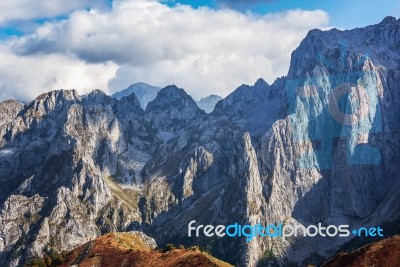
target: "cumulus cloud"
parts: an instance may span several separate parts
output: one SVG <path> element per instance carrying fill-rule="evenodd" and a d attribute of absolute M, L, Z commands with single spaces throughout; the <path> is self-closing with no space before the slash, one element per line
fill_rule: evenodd
<path fill-rule="evenodd" d="M 86 93 L 96 88 L 107 88 L 107 83 L 114 75 L 118 67 L 111 62 L 98 64 L 89 64 L 71 55 L 62 55 L 54 54 L 44 55 L 20 56 L 10 53 L 8 49 L 4 46 L 0 46 L 0 100 L 8 99 L 10 98 L 28 101 L 33 99 L 40 94 L 55 89 L 76 89 L 81 93 Z"/>
<path fill-rule="evenodd" d="M 312 11 L 295 10 L 261 16 L 224 9 L 214 10 L 207 8 L 194 9 L 188 6 L 180 5 L 169 7 L 156 1 L 136 0 L 115 1 L 111 10 L 103 10 L 95 9 L 74 11 L 67 20 L 47 23 L 37 29 L 33 35 L 7 41 L 7 49 L 0 57 L 5 57 L 7 52 L 9 57 L 14 57 L 20 60 L 17 69 L 13 68 L 17 63 L 10 62 L 7 67 L 14 70 L 9 76 L 17 80 L 19 73 L 23 76 L 30 76 L 29 62 L 44 61 L 50 67 L 53 62 L 57 69 L 66 64 L 63 68 L 73 69 L 75 65 L 87 75 L 86 81 L 94 79 L 93 84 L 109 92 L 120 90 L 132 83 L 141 81 L 160 86 L 175 84 L 183 88 L 196 98 L 211 94 L 226 95 L 242 83 L 252 83 L 260 76 L 271 83 L 275 78 L 286 74 L 291 53 L 310 29 L 326 27 L 329 21 L 328 15 L 323 11 L 318 10 Z M 66 80 L 69 87 L 80 87 L 78 75 L 73 79 L 67 79 L 71 72 L 55 71 L 39 73 L 33 77 L 43 76 L 40 81 L 30 85 L 45 88 L 52 86 L 67 87 L 61 82 Z M 7 69 L 0 63 L 1 78 L 7 77 Z M 14 85 L 10 92 L 17 92 L 27 89 Z M 96 72 L 107 69 L 100 82 Z M 40 84 L 56 78 L 57 83 Z M 85 86 L 91 85 L 87 81 Z"/>
<path fill-rule="evenodd" d="M 53 17 L 61 15 L 67 14 L 71 11 L 99 4 L 104 5 L 103 1 L 95 0 L 50 0 L 52 1 L 44 0 L 2 0 L 0 3 L 0 26 L 10 23 L 14 21 L 20 21 L 45 17 Z"/>

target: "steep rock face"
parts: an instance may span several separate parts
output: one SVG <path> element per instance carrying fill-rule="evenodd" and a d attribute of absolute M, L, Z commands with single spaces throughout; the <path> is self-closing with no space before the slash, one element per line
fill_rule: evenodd
<path fill-rule="evenodd" d="M 237 204 L 244 204 L 245 211 L 243 215 L 238 212 L 238 215 L 242 215 L 245 220 L 241 222 L 244 225 L 248 224 L 251 225 L 255 225 L 261 222 L 261 208 L 264 201 L 262 197 L 262 188 L 258 166 L 258 163 L 256 153 L 251 141 L 249 133 L 245 133 L 237 152 L 237 165 L 233 164 L 230 166 L 235 166 L 233 170 L 231 170 L 231 177 L 236 182 L 231 182 L 230 185 L 232 191 L 237 190 L 238 194 L 244 192 L 242 197 L 245 201 L 242 203 L 238 202 Z M 243 266 L 256 266 L 258 259 L 264 254 L 264 247 L 259 239 L 255 238 L 246 243 L 243 240 L 239 251 L 243 251 L 239 258 L 239 264 Z"/>
<path fill-rule="evenodd" d="M 127 146 L 122 137 L 121 126 L 113 110 L 115 101 L 100 91 L 95 91 L 82 100 L 74 91 L 55 91 L 41 96 L 25 106 L 16 119 L 8 125 L 8 131 L 3 137 L 2 153 L 6 152 L 10 155 L 1 158 L 2 174 L 1 179 L 2 199 L 5 199 L 0 218 L 0 231 L 5 240 L 2 250 L 1 265 L 19 266 L 27 257 L 40 254 L 50 249 L 68 250 L 99 235 L 100 233 L 118 229 L 123 230 L 140 220 L 140 215 L 132 200 L 124 199 L 124 194 L 118 194 L 119 187 L 109 178 L 117 172 L 118 155 L 123 154 Z M 26 227 L 22 227 L 24 220 Z M 33 204 L 35 208 L 28 206 Z"/>
<path fill-rule="evenodd" d="M 399 60 L 400 54 L 398 37 L 400 33 L 399 22 L 392 18 L 387 18 L 382 23 L 364 30 L 358 29 L 341 33 L 335 30 L 324 33 L 311 32 L 293 56 L 295 59 L 291 66 L 288 77 L 305 92 L 309 91 L 311 95 L 296 99 L 293 103 L 295 110 L 290 119 L 298 142 L 317 141 L 329 149 L 312 149 L 315 156 L 306 156 L 302 159 L 305 168 L 331 169 L 331 191 L 333 203 L 330 208 L 334 211 L 363 218 L 369 215 L 397 177 L 391 173 L 398 155 L 388 153 L 384 147 L 388 142 L 397 147 L 397 132 L 400 115 L 392 105 L 387 103 L 389 96 L 394 96 L 395 101 L 398 101 L 398 82 L 397 78 L 398 68 L 394 63 Z M 335 103 L 335 92 L 342 90 L 341 86 L 349 84 L 357 91 L 351 93 L 346 103 Z M 319 52 L 315 57 L 318 63 L 310 64 L 307 55 L 303 58 L 304 50 L 310 51 L 310 41 Z M 343 112 L 337 111 L 334 105 L 342 105 Z M 357 183 L 358 190 L 352 192 L 355 188 L 349 183 Z M 292 84 L 287 87 L 289 93 L 293 93 Z M 305 130 L 301 127 L 303 122 L 309 127 Z M 326 159 L 331 160 L 332 166 L 327 165 Z M 394 81 L 390 85 L 384 82 L 389 80 Z M 330 46 L 322 45 L 330 40 Z M 333 138 L 338 138 L 338 144 L 334 142 Z M 340 57 L 334 57 L 335 53 L 339 53 Z M 318 62 L 318 56 L 324 59 Z M 376 51 L 370 48 L 376 46 Z M 387 39 L 383 43 L 381 38 Z M 300 66 L 295 62 L 302 62 Z M 373 183 L 380 186 L 371 186 Z M 360 106 L 355 106 L 358 101 Z"/>
<path fill-rule="evenodd" d="M 398 184 L 399 139 L 398 132 L 400 114 L 393 102 L 399 100 L 398 89 L 400 85 L 398 79 L 400 50 L 398 41 L 399 33 L 399 21 L 393 18 L 387 18 L 378 25 L 342 32 L 334 29 L 327 32 L 317 30 L 311 31 L 292 56 L 291 66 L 286 80 L 285 91 L 288 103 L 288 116 L 283 120 L 277 121 L 263 139 L 259 153 L 264 192 L 267 202 L 265 209 L 268 219 L 273 221 L 294 220 L 306 225 L 317 222 L 342 224 L 346 223 L 354 227 L 361 225 L 372 225 L 377 222 L 389 221 L 400 216 L 398 209 L 391 200 L 399 196 L 392 188 Z M 301 247 L 294 242 L 279 242 L 275 253 L 285 258 L 299 262 L 316 249 L 323 257 L 329 256 L 328 248 L 337 249 L 338 243 L 346 240 L 319 240 L 315 238 L 301 240 Z M 386 206 L 386 213 L 379 212 L 380 207 Z"/>
<path fill-rule="evenodd" d="M 16 189 L 23 180 L 27 179 L 33 175 L 34 170 L 43 164 L 52 140 L 56 134 L 59 128 L 65 121 L 69 107 L 75 102 L 79 100 L 75 91 L 54 91 L 45 95 L 41 95 L 35 100 L 27 104 L 19 113 L 20 115 L 16 117 L 13 121 L 8 123 L 3 126 L 4 133 L 0 138 L 0 144 L 2 144 L 2 153 L 5 157 L 1 157 L 0 172 L 5 175 L 0 176 L 0 181 L 3 189 L 0 196 L 3 201 L 12 191 Z"/>
<path fill-rule="evenodd" d="M 10 122 L 14 119 L 23 108 L 25 106 L 21 102 L 13 100 L 7 100 L 0 103 L 0 126 L 1 126 Z"/>

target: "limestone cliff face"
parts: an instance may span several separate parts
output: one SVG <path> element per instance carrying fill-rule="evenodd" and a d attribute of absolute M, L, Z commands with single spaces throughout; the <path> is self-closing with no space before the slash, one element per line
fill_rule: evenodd
<path fill-rule="evenodd" d="M 346 223 L 355 227 L 359 225 L 372 225 L 377 222 L 390 221 L 400 216 L 399 209 L 392 200 L 400 195 L 393 189 L 399 182 L 399 138 L 398 131 L 400 115 L 397 107 L 393 106 L 394 102 L 400 100 L 398 92 L 399 85 L 398 74 L 400 54 L 399 45 L 400 23 L 393 18 L 388 18 L 379 24 L 362 29 L 343 32 L 334 29 L 327 32 L 315 30 L 310 32 L 297 50 L 293 52 L 291 66 L 286 80 L 285 87 L 288 104 L 287 117 L 276 122 L 263 138 L 259 154 L 264 194 L 266 198 L 266 216 L 271 221 L 298 221 L 305 225 L 318 222 L 331 223 Z M 306 258 L 313 250 L 325 257 L 329 256 L 328 248 L 334 249 L 338 247 L 338 240 L 327 241 L 315 239 L 301 240 L 302 246 L 297 246 L 295 241 L 277 245 L 276 253 L 298 262 Z M 378 211 L 386 206 L 385 212 Z"/>
<path fill-rule="evenodd" d="M 19 266 L 27 256 L 38 255 L 53 247 L 58 250 L 68 250 L 93 238 L 104 232 L 131 227 L 135 222 L 139 223 L 141 218 L 131 199 L 126 200 L 118 194 L 120 187 L 113 182 L 112 176 L 117 172 L 118 156 L 126 150 L 126 142 L 122 139 L 121 124 L 117 121 L 113 108 L 114 100 L 100 92 L 95 91 L 82 100 L 74 91 L 54 91 L 39 97 L 26 105 L 13 120 L 5 125 L 6 133 L 2 136 L 1 175 L 1 198 L 3 202 L 0 219 L 0 228 L 2 248 L 2 265 Z"/>
<path fill-rule="evenodd" d="M 138 99 L 134 94 L 113 98 L 98 90 L 81 97 L 73 90 L 60 90 L 47 93 L 26 104 L 9 100 L 0 104 L 0 266 L 19 266 L 29 257 L 43 254 L 51 250 L 69 250 L 107 232 L 116 231 L 142 231 L 155 238 L 161 246 L 166 243 L 212 245 L 214 255 L 239 266 L 257 266 L 259 259 L 271 254 L 279 264 L 318 264 L 335 253 L 347 239 L 298 238 L 284 239 L 256 238 L 247 243 L 244 238 L 187 238 L 187 224 L 194 219 L 197 224 L 263 224 L 296 222 L 306 225 L 320 222 L 324 224 L 348 224 L 352 227 L 375 225 L 399 220 L 400 152 L 399 136 L 400 118 L 399 106 L 400 22 L 393 18 L 387 18 L 380 24 L 350 31 L 311 31 L 293 54 L 288 75 L 275 81 L 271 86 L 261 79 L 252 86 L 242 86 L 217 104 L 214 111 L 208 114 L 199 109 L 193 99 L 181 89 L 171 86 L 161 89 L 144 112 Z"/>
<path fill-rule="evenodd" d="M 236 173 L 231 175 L 240 181 L 237 187 L 242 189 L 245 196 L 245 210 L 244 214 L 246 219 L 243 224 L 255 225 L 261 222 L 261 213 L 262 215 L 261 207 L 264 201 L 262 194 L 262 187 L 256 153 L 251 141 L 249 133 L 244 133 L 243 140 L 240 145 L 238 151 L 238 159 Z M 244 253 L 241 254 L 242 258 L 240 262 L 242 265 L 249 266 L 256 266 L 258 259 L 262 256 L 264 252 L 262 244 L 258 238 L 255 238 L 244 244 L 242 249 Z"/>
<path fill-rule="evenodd" d="M 1 102 L 0 105 L 0 120 L 1 124 L 5 124 L 10 123 L 16 116 L 17 118 L 18 113 L 22 110 L 24 106 L 21 102 L 13 100 L 6 100 L 8 101 Z"/>

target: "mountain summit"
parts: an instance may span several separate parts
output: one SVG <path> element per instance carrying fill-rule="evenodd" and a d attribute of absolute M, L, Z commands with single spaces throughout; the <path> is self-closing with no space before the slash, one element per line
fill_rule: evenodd
<path fill-rule="evenodd" d="M 127 88 L 119 92 L 113 94 L 112 97 L 117 98 L 115 99 L 120 99 L 125 96 L 127 96 L 133 93 L 134 93 L 139 100 L 141 105 L 142 109 L 145 110 L 147 106 L 147 104 L 156 98 L 157 94 L 161 89 L 162 88 L 154 86 L 141 82 L 130 85 L 128 88 Z"/>
<path fill-rule="evenodd" d="M 222 97 L 215 95 L 211 95 L 200 99 L 197 103 L 198 106 L 207 113 L 211 113 L 214 109 L 218 101 L 222 100 Z"/>
<path fill-rule="evenodd" d="M 158 128 L 164 130 L 177 126 L 184 125 L 200 117 L 205 114 L 197 105 L 195 101 L 182 89 L 179 88 L 174 85 L 170 85 L 159 91 L 156 98 L 149 103 L 145 111 L 145 115 L 146 121 L 153 123 Z"/>

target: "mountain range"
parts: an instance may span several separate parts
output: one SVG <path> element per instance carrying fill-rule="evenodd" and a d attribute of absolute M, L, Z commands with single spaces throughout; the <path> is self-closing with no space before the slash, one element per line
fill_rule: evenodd
<path fill-rule="evenodd" d="M 198 224 L 227 225 L 233 223 L 245 224 L 296 223 L 306 226 L 313 224 L 348 224 L 351 228 L 383 226 L 386 235 L 398 234 L 396 226 L 400 220 L 400 135 L 400 20 L 388 16 L 379 24 L 347 31 L 332 29 L 328 31 L 311 30 L 292 55 L 288 74 L 271 84 L 260 79 L 253 85 L 242 85 L 224 99 L 218 101 L 213 111 L 208 114 L 182 89 L 171 85 L 160 90 L 143 87 L 158 93 L 152 100 L 128 92 L 110 97 L 98 89 L 82 97 L 74 90 L 60 90 L 48 92 L 25 104 L 15 100 L 3 101 L 0 108 L 0 266 L 20 266 L 32 257 L 44 255 L 50 251 L 69 251 L 104 234 L 112 232 L 140 231 L 154 238 L 161 247 L 167 243 L 209 246 L 216 257 L 238 266 L 257 266 L 264 262 L 286 266 L 320 265 L 342 248 L 353 237 L 256 238 L 247 243 L 244 238 L 187 237 L 187 225 L 194 219 Z"/>
<path fill-rule="evenodd" d="M 141 82 L 130 85 L 128 88 L 127 88 L 119 92 L 113 94 L 112 97 L 119 99 L 125 96 L 128 96 L 133 93 L 135 94 L 139 101 L 142 109 L 145 110 L 149 102 L 153 101 L 157 96 L 157 94 L 162 88 L 154 86 Z M 205 97 L 196 102 L 199 108 L 203 109 L 207 113 L 211 113 L 214 109 L 214 108 L 218 101 L 222 99 L 222 97 L 215 95 L 211 95 L 206 97 Z"/>

